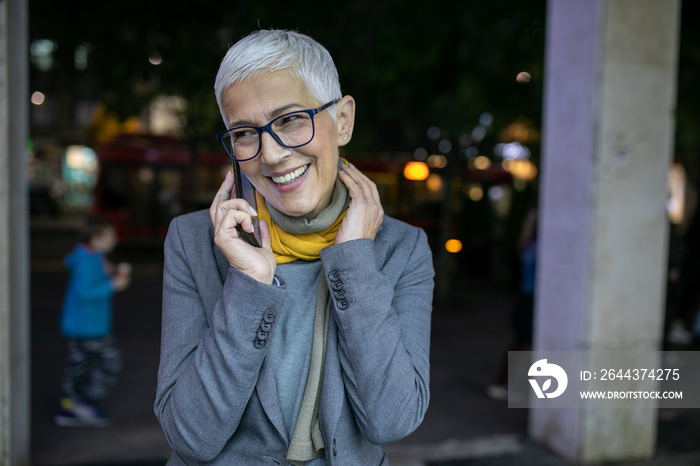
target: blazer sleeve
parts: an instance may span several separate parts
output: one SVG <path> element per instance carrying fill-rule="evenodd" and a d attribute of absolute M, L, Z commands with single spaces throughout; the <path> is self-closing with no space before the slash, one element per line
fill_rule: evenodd
<path fill-rule="evenodd" d="M 286 292 L 285 287 L 265 285 L 230 267 L 222 289 L 219 273 L 214 259 L 205 257 L 200 238 L 181 234 L 181 226 L 176 218 L 171 224 L 165 243 L 161 356 L 155 405 L 155 413 L 172 448 L 181 455 L 204 462 L 214 459 L 238 428 L 242 415 L 255 387 L 267 346 L 256 339 L 261 326 L 265 321 L 270 337 Z M 204 293 L 218 293 L 213 309 L 206 309 Z M 209 252 L 214 245 L 208 240 Z"/>
<path fill-rule="evenodd" d="M 429 402 L 429 351 L 434 272 L 431 253 L 424 230 L 406 227 L 386 263 L 378 265 L 375 255 L 375 242 L 369 239 L 351 241 L 324 249 L 321 254 L 333 303 L 332 310 L 338 326 L 339 353 L 346 392 L 361 432 L 371 443 L 382 444 L 394 442 L 410 434 L 422 421 Z"/>

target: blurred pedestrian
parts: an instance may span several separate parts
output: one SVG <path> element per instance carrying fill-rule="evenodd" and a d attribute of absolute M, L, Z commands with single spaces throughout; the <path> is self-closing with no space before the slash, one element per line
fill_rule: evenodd
<path fill-rule="evenodd" d="M 107 258 L 107 254 L 112 251 L 118 241 L 115 229 L 109 220 L 96 216 L 89 216 L 83 224 L 81 240 L 64 261 L 70 272 L 63 303 L 60 325 L 61 334 L 68 339 L 68 353 L 59 408 L 54 416 L 55 423 L 62 426 L 105 425 L 110 422 L 99 403 L 107 395 L 114 384 L 121 369 L 121 355 L 111 331 L 112 323 L 112 298 L 114 293 L 126 289 L 130 282 L 130 266 L 126 264 L 113 265 Z"/>
<path fill-rule="evenodd" d="M 355 167 L 339 159 L 339 147 L 350 142 L 354 126 L 355 99 L 341 93 L 337 71 L 327 50 L 308 36 L 290 31 L 260 30 L 233 44 L 223 60 L 214 86 L 227 131 L 218 135 L 230 157 L 258 194 L 249 199 L 233 198 L 235 176 L 227 175 L 208 210 L 178 217 L 171 223 L 165 246 L 162 343 L 155 412 L 173 449 L 168 465 L 213 463 L 244 465 L 285 464 L 322 466 L 328 464 L 377 466 L 389 464 L 381 446 L 409 435 L 421 422 L 429 402 L 429 346 L 434 272 L 426 235 L 424 231 L 384 215 L 376 185 Z M 259 234 L 260 247 L 253 246 L 242 232 Z M 259 229 L 253 226 L 254 216 L 259 218 Z"/>
<path fill-rule="evenodd" d="M 508 393 L 508 351 L 527 351 L 531 350 L 533 328 L 534 306 L 537 234 L 537 212 L 534 208 L 527 215 L 524 222 L 519 240 L 519 254 L 521 275 L 518 293 L 512 311 L 511 320 L 513 332 L 513 339 L 505 354 L 495 381 L 488 387 L 487 392 L 490 397 L 496 399 L 507 399 Z"/>
<path fill-rule="evenodd" d="M 680 291 L 678 300 L 672 307 L 668 322 L 668 330 L 666 334 L 666 339 L 668 343 L 676 345 L 688 345 L 693 343 L 694 338 L 700 339 L 700 331 L 696 329 L 700 304 L 700 205 L 695 211 L 685 236 L 685 252 L 678 280 L 678 286 Z"/>

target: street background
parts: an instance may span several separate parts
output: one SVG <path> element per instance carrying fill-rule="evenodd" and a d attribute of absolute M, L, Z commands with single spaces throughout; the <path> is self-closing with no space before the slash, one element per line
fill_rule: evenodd
<path fill-rule="evenodd" d="M 209 205 L 230 162 L 213 136 L 224 129 L 211 87 L 222 56 L 233 41 L 256 29 L 285 28 L 307 33 L 326 46 L 336 62 L 344 91 L 358 102 L 356 132 L 343 154 L 377 183 L 386 213 L 426 229 L 439 274 L 433 315 L 431 403 L 423 424 L 410 437 L 386 448 L 393 466 L 558 465 L 563 462 L 527 438 L 527 411 L 506 408 L 506 402 L 487 398 L 486 387 L 495 377 L 511 337 L 510 313 L 516 297 L 521 226 L 539 200 L 543 135 L 558 134 L 542 126 L 548 8 L 557 0 L 432 2 L 355 0 L 317 5 L 307 2 L 228 2 L 173 0 L 102 2 L 97 9 L 93 2 L 19 1 L 29 7 L 25 44 L 7 31 L 9 44 L 17 56 L 28 54 L 29 128 L 9 132 L 26 152 L 8 152 L 11 193 L 27 182 L 31 223 L 31 361 L 32 457 L 35 465 L 164 465 L 169 449 L 153 413 L 159 346 L 161 302 L 162 236 L 172 216 Z M 55 427 L 51 419 L 58 400 L 66 348 L 57 328 L 67 273 L 61 261 L 75 244 L 77 226 L 86 210 L 111 217 L 124 241 L 112 257 L 134 263 L 132 287 L 115 297 L 114 333 L 124 354 L 124 371 L 105 407 L 115 423 L 105 429 Z M 700 28 L 696 28 L 700 2 L 683 1 L 679 33 L 677 102 L 673 110 L 676 130 L 666 203 L 670 229 L 668 264 L 659 260 L 659 276 L 668 273 L 672 302 L 687 283 L 700 259 L 692 259 L 700 234 L 691 227 L 700 203 L 700 111 Z M 659 412 L 656 459 L 632 464 L 700 465 L 700 413 L 697 409 Z M 651 133 L 635 129 L 623 146 L 638 147 L 647 143 Z M 657 16 L 635 25 L 634 31 L 657 32 Z M 649 2 L 587 2 L 590 9 L 603 3 L 627 5 L 629 18 L 636 18 L 633 6 Z M 633 89 L 646 82 L 647 72 L 623 80 Z M 24 275 L 10 269 L 10 283 L 24 284 Z M 13 99 L 22 95 L 16 80 L 9 84 Z M 549 171 L 550 176 L 568 176 L 569 168 Z M 408 169 L 409 163 L 422 169 L 422 178 Z M 581 147 L 566 148 L 572 159 Z M 25 121 L 16 117 L 11 101 L 11 122 Z"/>
<path fill-rule="evenodd" d="M 170 450 L 153 412 L 159 354 L 162 274 L 162 249 L 159 241 L 130 242 L 119 245 L 113 255 L 114 260 L 133 262 L 133 280 L 129 289 L 114 296 L 114 332 L 124 356 L 124 369 L 112 395 L 105 401 L 105 407 L 114 424 L 106 428 L 66 428 L 53 425 L 52 416 L 57 403 L 66 349 L 58 330 L 60 305 L 68 275 L 61 260 L 75 245 L 77 227 L 84 211 L 70 208 L 59 217 L 34 216 L 31 226 L 32 398 L 32 456 L 34 466 L 87 466 L 108 465 L 155 466 L 165 464 Z M 509 315 L 515 294 L 512 287 L 469 278 L 455 282 L 449 301 L 434 303 L 431 345 L 431 402 L 423 424 L 409 437 L 386 448 L 393 466 L 493 466 L 500 465 L 543 466 L 568 464 L 527 438 L 527 409 L 507 409 L 507 402 L 490 399 L 486 394 L 487 385 L 493 380 L 510 339 Z M 700 465 L 700 409 L 683 409 L 660 412 L 657 458 L 647 461 L 618 463 L 626 465 Z"/>

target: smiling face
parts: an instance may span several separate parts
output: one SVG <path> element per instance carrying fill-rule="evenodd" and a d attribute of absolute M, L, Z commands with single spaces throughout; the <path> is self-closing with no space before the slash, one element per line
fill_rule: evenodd
<path fill-rule="evenodd" d="M 337 147 L 347 142 L 343 137 L 351 134 L 354 115 L 354 101 L 347 95 L 337 105 L 337 120 L 335 124 L 327 109 L 314 116 L 315 136 L 309 144 L 295 149 L 283 148 L 269 134 L 263 131 L 261 151 L 254 159 L 239 163 L 241 169 L 253 185 L 277 210 L 290 216 L 300 216 L 312 213 L 319 213 L 330 204 L 336 180 L 339 153 Z M 222 102 L 229 128 L 242 125 L 263 126 L 276 117 L 292 111 L 315 108 L 327 103 L 317 101 L 310 93 L 300 79 L 278 71 L 257 76 L 232 85 L 224 94 Z"/>

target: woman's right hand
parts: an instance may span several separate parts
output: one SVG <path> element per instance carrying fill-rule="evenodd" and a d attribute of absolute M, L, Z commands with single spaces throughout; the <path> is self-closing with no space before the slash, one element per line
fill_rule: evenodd
<path fill-rule="evenodd" d="M 268 227 L 264 220 L 259 221 L 260 236 L 262 247 L 258 249 L 244 241 L 239 235 L 236 226 L 240 225 L 246 232 L 253 233 L 253 216 L 257 216 L 257 212 L 243 199 L 231 198 L 234 182 L 232 174 L 229 171 L 210 207 L 210 215 L 215 233 L 214 242 L 222 252 L 231 266 L 263 283 L 272 284 L 276 268 L 276 262 L 271 247 L 271 241 Z"/>

